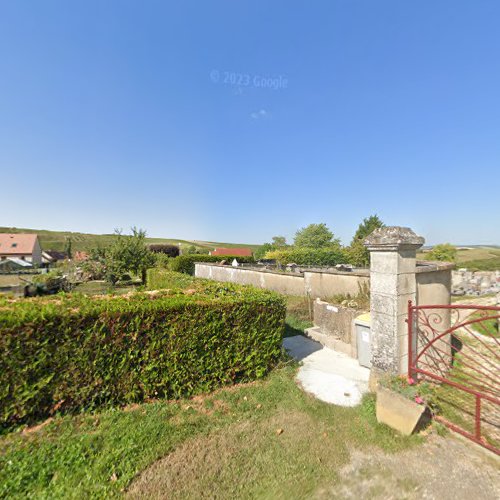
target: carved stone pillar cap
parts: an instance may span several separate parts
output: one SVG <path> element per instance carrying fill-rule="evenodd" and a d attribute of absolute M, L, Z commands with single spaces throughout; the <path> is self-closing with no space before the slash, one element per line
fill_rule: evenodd
<path fill-rule="evenodd" d="M 402 249 L 418 249 L 425 243 L 425 239 L 422 237 L 417 235 L 414 231 L 406 227 L 390 226 L 377 229 L 370 234 L 364 241 L 364 245 L 371 251 L 396 251 Z"/>

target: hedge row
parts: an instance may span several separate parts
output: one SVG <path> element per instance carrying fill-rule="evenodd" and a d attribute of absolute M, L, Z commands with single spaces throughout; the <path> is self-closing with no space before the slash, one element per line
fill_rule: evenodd
<path fill-rule="evenodd" d="M 338 264 L 347 263 L 349 259 L 345 251 L 340 247 L 324 248 L 292 248 L 268 252 L 265 256 L 266 259 L 272 259 L 277 261 L 284 265 L 291 263 L 294 263 L 299 265 L 322 266 L 334 266 Z"/>
<path fill-rule="evenodd" d="M 0 426 L 6 427 L 47 417 L 57 411 L 70 412 L 110 405 L 122 405 L 154 398 L 175 398 L 212 390 L 218 386 L 262 377 L 279 358 L 284 325 L 285 305 L 281 296 L 268 291 L 235 285 L 202 282 L 195 289 L 137 293 L 130 296 L 90 298 L 79 294 L 13 301 L 5 299 L 0 300 Z"/>
<path fill-rule="evenodd" d="M 168 266 L 171 271 L 184 273 L 194 275 L 196 262 L 220 262 L 224 260 L 230 263 L 233 259 L 237 259 L 241 263 L 251 263 L 255 262 L 254 257 L 230 256 L 222 256 L 200 255 L 195 254 L 191 255 L 182 255 L 170 260 Z"/>
<path fill-rule="evenodd" d="M 167 244 L 151 244 L 147 246 L 151 252 L 158 254 L 164 254 L 172 258 L 179 256 L 180 250 L 177 245 Z"/>

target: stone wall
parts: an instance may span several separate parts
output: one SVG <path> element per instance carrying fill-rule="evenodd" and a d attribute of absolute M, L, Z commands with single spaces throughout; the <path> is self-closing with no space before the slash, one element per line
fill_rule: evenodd
<path fill-rule="evenodd" d="M 286 272 L 276 272 L 269 270 L 244 267 L 238 267 L 209 263 L 195 263 L 195 276 L 226 282 L 232 282 L 251 285 L 276 291 L 288 295 L 308 295 L 312 298 L 329 298 L 341 294 L 357 295 L 361 286 L 369 286 L 369 270 L 357 270 L 352 272 L 340 271 L 305 271 L 297 273 Z"/>
<path fill-rule="evenodd" d="M 217 264 L 205 263 L 195 263 L 195 276 L 225 282 L 230 282 L 242 284 L 246 284 L 279 292 L 288 295 L 293 295 L 300 296 L 305 294 L 304 277 L 302 274 L 282 273 L 276 273 L 265 270 L 256 270 Z"/>
<path fill-rule="evenodd" d="M 275 272 L 271 270 L 229 266 L 212 263 L 196 263 L 195 268 L 195 275 L 198 277 L 211 279 L 219 281 L 253 285 L 257 287 L 270 289 L 288 295 L 308 295 L 312 298 L 328 299 L 340 294 L 344 295 L 349 294 L 353 297 L 359 293 L 360 287 L 370 286 L 370 275 L 368 270 L 358 269 L 352 272 L 328 270 L 329 271 L 309 270 L 296 273 L 286 272 Z M 418 262 L 416 269 L 416 296 L 418 304 L 449 304 L 451 295 L 451 265 L 442 263 Z M 403 309 L 406 314 L 406 301 L 407 297 L 403 297 Z"/>
<path fill-rule="evenodd" d="M 454 264 L 442 263 L 430 263 L 418 262 L 416 267 L 417 301 L 417 305 L 449 305 L 451 300 L 452 276 L 451 271 L 454 267 Z"/>
<path fill-rule="evenodd" d="M 304 272 L 306 292 L 313 298 L 320 298 L 322 299 L 332 297 L 340 294 L 345 295 L 349 294 L 353 297 L 357 295 L 363 287 L 369 287 L 369 283 L 370 279 L 368 270 L 357 270 L 352 272 L 328 272 L 308 271 Z"/>
<path fill-rule="evenodd" d="M 423 244 L 425 240 L 408 228 L 394 226 L 377 229 L 365 239 L 365 244 L 370 252 L 371 327 L 372 337 L 372 375 L 378 372 L 383 373 L 402 374 L 408 371 L 408 327 L 407 322 L 409 300 L 415 305 L 449 305 L 451 297 L 451 271 L 453 265 L 416 261 L 416 252 Z M 442 311 L 440 323 L 445 327 L 449 322 L 448 311 Z M 416 352 L 414 346 L 411 352 Z"/>
<path fill-rule="evenodd" d="M 310 337 L 324 345 L 333 349 L 344 353 L 354 358 L 357 358 L 357 347 L 355 331 L 354 320 L 361 312 L 355 309 L 341 306 L 333 305 L 327 302 L 316 299 L 313 304 L 314 326 L 306 330 L 306 334 Z"/>

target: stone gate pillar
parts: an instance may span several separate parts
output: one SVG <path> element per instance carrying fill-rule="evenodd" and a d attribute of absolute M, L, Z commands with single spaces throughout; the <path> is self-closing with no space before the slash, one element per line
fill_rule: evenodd
<path fill-rule="evenodd" d="M 411 229 L 402 227 L 385 227 L 375 230 L 364 242 L 370 253 L 371 328 L 372 338 L 372 372 L 375 380 L 381 373 L 400 374 L 406 373 L 408 360 L 407 338 L 407 326 L 406 322 L 408 301 L 416 299 L 416 252 L 424 243 L 424 238 L 416 235 Z"/>

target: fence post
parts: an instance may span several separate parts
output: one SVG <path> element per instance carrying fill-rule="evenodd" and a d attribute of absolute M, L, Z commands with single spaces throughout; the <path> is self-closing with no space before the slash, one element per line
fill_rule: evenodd
<path fill-rule="evenodd" d="M 376 230 L 365 239 L 365 244 L 370 252 L 370 298 L 372 345 L 372 374 L 375 379 L 382 373 L 399 374 L 407 373 L 409 361 L 408 356 L 408 325 L 406 321 L 408 314 L 408 301 L 416 302 L 416 252 L 424 243 L 424 238 L 416 235 L 411 229 L 402 227 L 384 227 Z"/>

